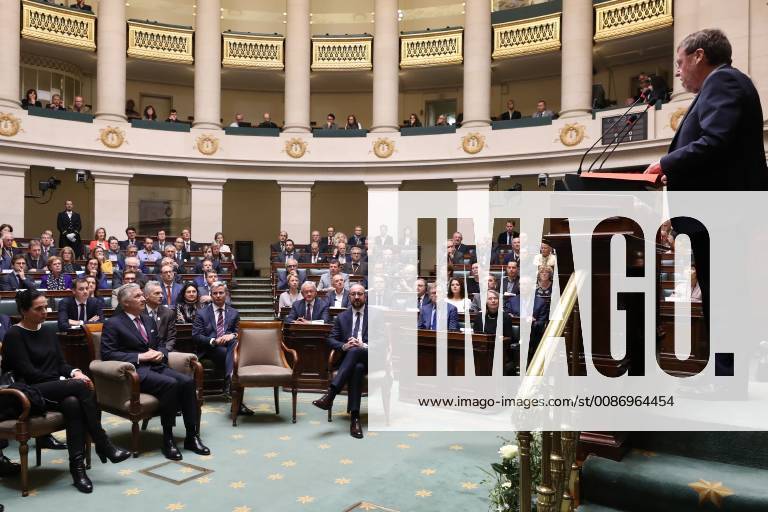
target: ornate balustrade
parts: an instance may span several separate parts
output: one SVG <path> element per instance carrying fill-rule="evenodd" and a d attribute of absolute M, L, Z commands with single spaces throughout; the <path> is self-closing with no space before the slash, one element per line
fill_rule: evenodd
<path fill-rule="evenodd" d="M 463 27 L 448 27 L 441 30 L 431 30 L 401 34 L 401 41 L 400 64 L 401 68 L 433 66 L 459 64 L 463 63 Z"/>
<path fill-rule="evenodd" d="M 228 32 L 223 32 L 223 55 L 222 64 L 227 67 L 278 70 L 284 69 L 284 36 L 279 34 L 260 34 L 244 32 Z"/>
<path fill-rule="evenodd" d="M 24 38 L 42 41 L 48 43 L 96 51 L 95 30 L 96 16 L 88 12 L 33 0 L 22 0 L 22 29 L 21 34 Z"/>
<path fill-rule="evenodd" d="M 193 63 L 193 38 L 194 30 L 190 27 L 162 24 L 154 22 L 136 20 L 130 19 L 128 23 L 128 41 L 127 52 L 128 56 L 143 59 L 189 64 Z"/>
<path fill-rule="evenodd" d="M 370 34 L 356 35 L 332 36 L 312 36 L 312 59 L 311 70 L 339 71 L 350 70 L 372 70 L 372 43 L 373 39 Z"/>
<path fill-rule="evenodd" d="M 595 5 L 596 16 L 595 41 L 609 40 L 658 29 L 672 25 L 673 21 L 672 6 L 673 0 L 614 0 Z"/>
<path fill-rule="evenodd" d="M 493 39 L 494 43 L 492 59 L 500 59 L 543 52 L 560 50 L 561 44 L 561 13 L 556 13 L 531 19 L 519 20 L 493 25 Z"/>

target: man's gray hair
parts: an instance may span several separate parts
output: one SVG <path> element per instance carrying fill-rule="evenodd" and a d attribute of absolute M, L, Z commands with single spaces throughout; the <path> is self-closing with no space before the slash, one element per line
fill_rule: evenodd
<path fill-rule="evenodd" d="M 149 294 L 154 287 L 159 287 L 162 291 L 162 286 L 160 282 L 155 280 L 149 280 L 151 281 L 147 281 L 145 285 L 143 290 L 145 294 L 146 295 L 150 295 Z"/>
<path fill-rule="evenodd" d="M 687 55 L 694 53 L 698 48 L 702 48 L 709 64 L 715 66 L 732 63 L 732 46 L 724 32 L 719 29 L 704 29 L 688 35 L 683 40 L 678 47 L 683 49 Z"/>
<path fill-rule="evenodd" d="M 314 282 L 312 281 L 306 281 L 302 284 L 301 289 L 301 290 L 305 290 L 303 289 L 312 287 L 311 288 L 315 289 L 317 288 Z"/>
<path fill-rule="evenodd" d="M 293 264 L 298 265 L 298 261 L 294 258 L 288 258 L 285 263 L 286 267 L 291 264 Z"/>
<path fill-rule="evenodd" d="M 139 285 L 135 283 L 130 283 L 121 286 L 117 290 L 117 298 L 118 302 L 122 307 L 127 300 L 134 291 L 138 289 L 139 290 L 141 289 Z"/>
<path fill-rule="evenodd" d="M 210 287 L 211 291 L 212 291 L 217 288 L 223 287 L 226 291 L 227 286 L 226 282 L 222 281 L 215 281 Z"/>

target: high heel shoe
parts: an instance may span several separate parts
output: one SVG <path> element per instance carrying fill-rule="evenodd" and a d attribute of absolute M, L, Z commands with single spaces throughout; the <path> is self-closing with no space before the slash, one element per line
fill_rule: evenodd
<path fill-rule="evenodd" d="M 118 463 L 130 458 L 131 452 L 114 446 L 108 438 L 103 442 L 96 446 L 96 453 L 102 463 L 106 463 L 107 459 L 113 463 Z"/>
<path fill-rule="evenodd" d="M 86 473 L 83 454 L 79 454 L 70 461 L 70 472 L 73 478 L 73 484 L 81 493 L 91 493 L 93 490 L 93 485 Z"/>

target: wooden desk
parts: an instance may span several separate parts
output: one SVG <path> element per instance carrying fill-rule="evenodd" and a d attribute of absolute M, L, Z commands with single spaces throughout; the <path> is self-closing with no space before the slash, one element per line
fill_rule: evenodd
<path fill-rule="evenodd" d="M 328 388 L 327 373 L 327 367 L 330 349 L 326 341 L 332 328 L 331 324 L 284 324 L 283 331 L 284 343 L 290 348 L 298 351 L 300 369 L 297 388 L 301 391 L 319 391 L 324 392 Z"/>

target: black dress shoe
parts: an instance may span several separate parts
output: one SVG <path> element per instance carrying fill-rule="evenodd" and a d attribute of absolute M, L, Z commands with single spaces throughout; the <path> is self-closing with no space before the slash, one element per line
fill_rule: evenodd
<path fill-rule="evenodd" d="M 20 464 L 12 462 L 10 459 L 3 455 L 0 458 L 0 477 L 9 477 L 16 476 L 20 474 L 21 468 Z"/>
<path fill-rule="evenodd" d="M 167 459 L 175 461 L 182 460 L 182 455 L 177 446 L 173 438 L 164 438 L 161 451 Z"/>
<path fill-rule="evenodd" d="M 70 470 L 73 480 L 73 484 L 81 493 L 91 493 L 93 490 L 93 485 L 86 473 L 84 462 L 84 456 L 81 454 L 74 457 L 70 462 Z"/>
<path fill-rule="evenodd" d="M 191 436 L 187 436 L 184 443 L 184 447 L 186 450 L 190 450 L 199 455 L 202 455 L 206 456 L 211 454 L 210 449 L 204 445 L 198 435 L 193 435 Z"/>
<path fill-rule="evenodd" d="M 324 394 L 321 398 L 313 401 L 312 404 L 317 407 L 326 411 L 331 409 L 332 407 L 335 396 L 329 392 Z"/>
<path fill-rule="evenodd" d="M 106 441 L 96 446 L 96 452 L 102 463 L 106 463 L 107 459 L 113 463 L 119 463 L 131 457 L 131 452 L 114 446 L 108 438 Z"/>
<path fill-rule="evenodd" d="M 351 420 L 350 429 L 350 434 L 351 436 L 359 439 L 363 438 L 363 432 L 359 417 L 353 416 Z"/>
<path fill-rule="evenodd" d="M 67 444 L 59 442 L 53 435 L 48 435 L 36 438 L 36 442 L 42 449 L 61 450 L 67 450 Z"/>
<path fill-rule="evenodd" d="M 245 416 L 252 416 L 255 414 L 254 411 L 249 408 L 243 404 L 241 404 L 238 413 L 238 415 Z"/>

